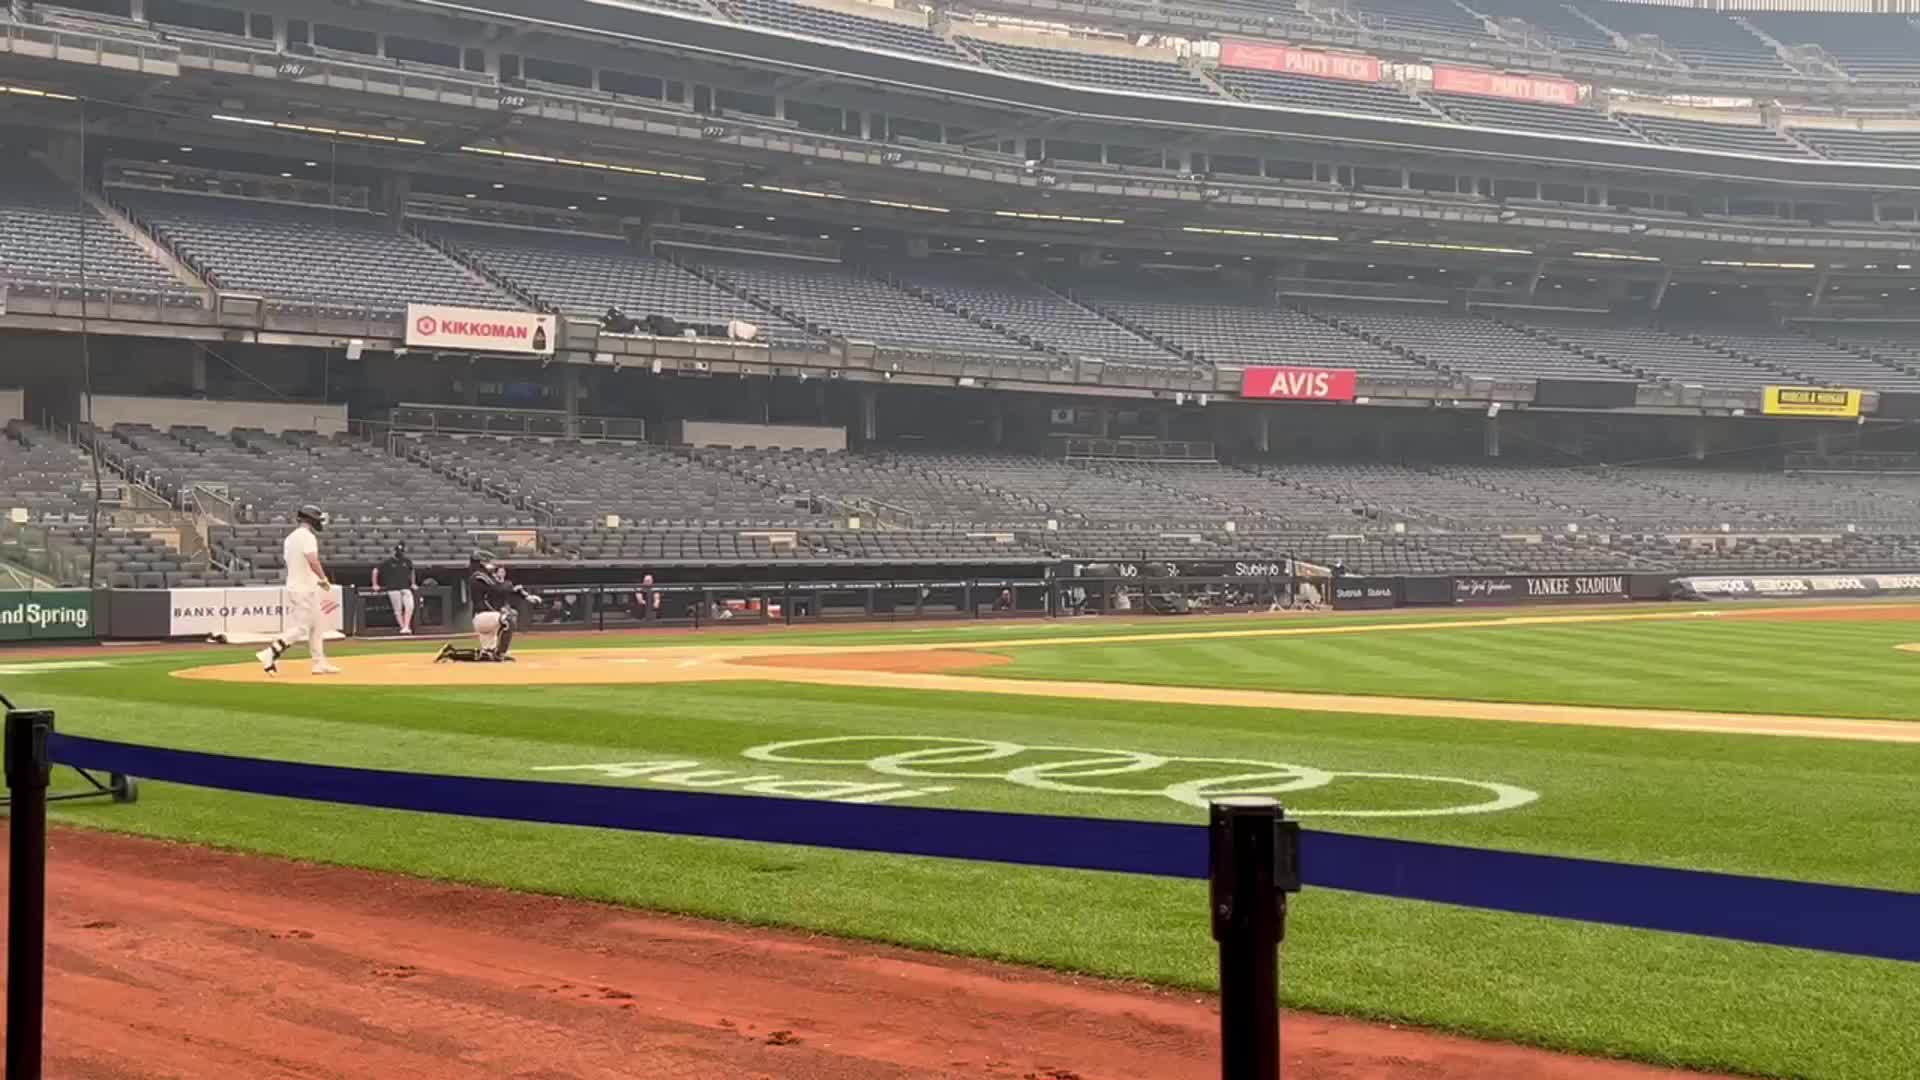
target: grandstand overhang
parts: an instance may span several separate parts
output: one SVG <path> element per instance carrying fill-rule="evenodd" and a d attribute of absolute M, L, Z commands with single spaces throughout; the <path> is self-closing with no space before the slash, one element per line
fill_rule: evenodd
<path fill-rule="evenodd" d="M 1074 86 L 979 67 L 866 49 L 699 17 L 584 0 L 544 0 L 539 14 L 529 14 L 517 0 L 396 0 L 394 6 L 501 23 L 532 24 L 545 32 L 684 55 L 691 53 L 717 63 L 777 70 L 806 77 L 844 81 L 1006 112 L 1033 114 L 1098 125 L 1143 126 L 1201 136 L 1284 139 L 1403 155 L 1441 155 L 1524 161 L 1530 164 L 1664 175 L 1676 178 L 1751 181 L 1855 190 L 1920 191 L 1920 166 L 1792 159 L 1479 128 L 1226 101 L 1178 98 Z"/>

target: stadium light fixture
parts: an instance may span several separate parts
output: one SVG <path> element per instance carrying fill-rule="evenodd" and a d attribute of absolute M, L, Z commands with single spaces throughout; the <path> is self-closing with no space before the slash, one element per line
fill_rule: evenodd
<path fill-rule="evenodd" d="M 1649 263 L 1658 263 L 1662 261 L 1661 257 L 1622 252 L 1596 251 L 1575 251 L 1571 253 L 1574 257 L 1613 261 L 1623 261 Z"/>
<path fill-rule="evenodd" d="M 1464 244 L 1384 239 L 1373 239 L 1370 243 L 1382 246 L 1476 253 L 1526 255 L 1534 254 L 1533 250 L 1515 248 Z"/>
<path fill-rule="evenodd" d="M 1732 260 L 1702 259 L 1699 264 L 1706 266 L 1747 269 L 1814 270 L 1818 267 L 1813 263 L 1787 262 L 1767 262 Z"/>
<path fill-rule="evenodd" d="M 423 139 L 350 129 L 319 126 L 260 118 L 239 116 L 228 114 L 212 114 L 211 119 L 220 122 L 235 123 L 295 133 L 398 145 L 419 146 L 428 145 Z M 192 147 L 182 147 L 182 152 L 191 152 Z"/>
<path fill-rule="evenodd" d="M 318 167 L 318 161 L 304 161 L 304 166 L 308 168 L 313 168 Z"/>
<path fill-rule="evenodd" d="M 1072 223 L 1124 225 L 1125 219 L 1025 211 L 995 210 L 993 216 L 1026 220 L 1054 221 Z"/>
<path fill-rule="evenodd" d="M 950 209 L 931 205 L 872 198 L 864 200 L 866 204 L 876 206 L 897 209 L 902 209 L 941 214 L 951 213 Z"/>
<path fill-rule="evenodd" d="M 505 159 L 611 172 L 704 183 L 708 178 L 701 175 L 587 160 L 566 158 L 486 147 L 467 145 L 459 147 L 464 152 Z M 425 145 L 421 140 L 396 140 L 418 145 Z"/>
<path fill-rule="evenodd" d="M 0 85 L 0 93 L 28 97 L 67 101 L 78 101 L 77 96 L 25 87 L 6 85 Z"/>
<path fill-rule="evenodd" d="M 1181 231 L 1195 234 L 1229 236 L 1248 238 L 1297 240 L 1325 242 L 1339 242 L 1340 236 L 1321 234 L 1306 234 L 1225 228 L 1186 226 Z"/>
<path fill-rule="evenodd" d="M 570 211 L 578 211 L 580 207 L 576 204 L 569 204 L 566 208 Z"/>

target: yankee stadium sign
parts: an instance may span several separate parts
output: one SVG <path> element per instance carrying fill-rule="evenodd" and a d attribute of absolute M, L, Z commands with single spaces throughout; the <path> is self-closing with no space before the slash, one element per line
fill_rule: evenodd
<path fill-rule="evenodd" d="M 1535 575 L 1459 576 L 1452 579 L 1455 603 L 1476 604 L 1540 603 L 1562 601 L 1625 600 L 1630 598 L 1630 584 L 1626 575 Z"/>
<path fill-rule="evenodd" d="M 556 348 L 556 319 L 554 315 L 523 311 L 507 311 L 415 304 L 407 306 L 407 347 L 551 356 Z"/>

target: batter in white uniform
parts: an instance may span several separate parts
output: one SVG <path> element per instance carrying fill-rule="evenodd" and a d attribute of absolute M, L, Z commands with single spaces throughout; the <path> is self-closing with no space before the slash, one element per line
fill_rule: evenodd
<path fill-rule="evenodd" d="M 286 569 L 285 602 L 282 631 L 269 646 L 255 654 L 267 675 L 277 674 L 277 661 L 292 645 L 304 640 L 308 645 L 314 675 L 335 675 L 341 670 L 328 662 L 324 651 L 325 617 L 334 603 L 330 584 L 319 556 L 317 532 L 323 528 L 324 518 L 318 507 L 306 504 L 297 512 L 297 524 L 284 540 L 283 553 Z"/>

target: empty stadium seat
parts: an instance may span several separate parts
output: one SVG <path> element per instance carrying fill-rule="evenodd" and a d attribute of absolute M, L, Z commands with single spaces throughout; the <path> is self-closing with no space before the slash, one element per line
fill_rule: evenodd
<path fill-rule="evenodd" d="M 176 253 L 224 289 L 257 294 L 266 298 L 338 304 L 387 313 L 402 311 L 408 303 L 438 303 L 497 309 L 520 309 L 522 304 L 420 239 L 396 229 L 386 217 L 348 208 L 331 208 L 123 187 L 113 189 L 116 199 L 155 231 Z"/>
<path fill-rule="evenodd" d="M 0 173 L 0 282 L 79 282 L 83 276 L 90 284 L 162 292 L 180 291 L 182 287 L 172 274 L 81 199 L 79 190 L 58 181 L 34 161 L 19 161 Z"/>

